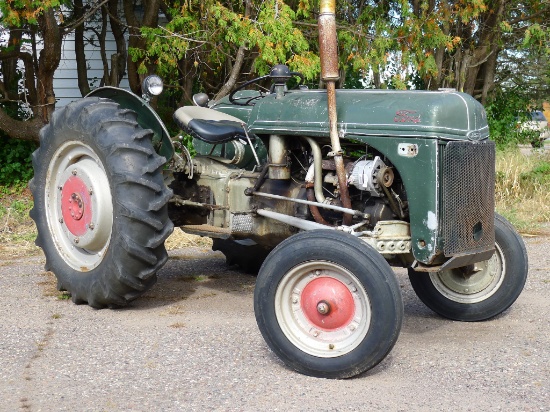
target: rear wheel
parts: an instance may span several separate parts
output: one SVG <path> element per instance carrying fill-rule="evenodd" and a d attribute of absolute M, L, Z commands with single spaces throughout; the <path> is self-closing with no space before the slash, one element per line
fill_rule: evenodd
<path fill-rule="evenodd" d="M 387 355 L 397 340 L 402 323 L 403 309 L 399 286 L 393 272 L 383 257 L 362 241 L 346 233 L 329 230 L 315 230 L 294 235 L 280 244 L 272 251 L 263 264 L 257 279 L 254 300 L 256 318 L 261 333 L 272 350 L 290 367 L 307 375 L 329 378 L 345 378 L 354 376 L 374 367 Z"/>
<path fill-rule="evenodd" d="M 59 289 L 70 291 L 74 303 L 86 303 L 97 308 L 108 306 L 123 306 L 146 291 L 156 281 L 156 273 L 168 259 L 163 240 L 171 233 L 173 225 L 168 218 L 166 205 L 172 194 L 163 183 L 162 168 L 166 160 L 155 152 L 151 142 L 152 132 L 138 127 L 135 112 L 122 109 L 113 101 L 86 97 L 55 112 L 49 125 L 43 128 L 40 135 L 40 147 L 33 155 L 34 177 L 30 184 L 35 203 L 31 215 L 38 228 L 37 245 L 43 249 L 46 256 L 46 270 L 51 270 L 57 276 Z"/>
<path fill-rule="evenodd" d="M 479 321 L 488 319 L 501 313 L 510 307 L 519 296 L 525 284 L 528 270 L 527 254 L 522 238 L 509 223 L 501 216 L 497 214 L 495 218 L 495 253 L 490 259 L 468 267 L 452 269 L 431 273 L 422 273 L 409 269 L 409 276 L 413 289 L 422 302 L 431 309 L 442 316 L 455 320 L 466 321 Z"/>
<path fill-rule="evenodd" d="M 261 266 L 271 249 L 263 247 L 248 239 L 244 240 L 239 240 L 221 239 L 213 238 L 212 250 L 221 252 L 225 255 L 227 265 L 230 266 L 237 265 L 245 272 L 253 274 L 257 274 Z"/>

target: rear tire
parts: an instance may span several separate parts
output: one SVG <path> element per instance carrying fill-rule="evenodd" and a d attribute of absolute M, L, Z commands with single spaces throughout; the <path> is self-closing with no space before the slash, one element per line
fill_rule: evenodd
<path fill-rule="evenodd" d="M 478 271 L 468 276 L 462 268 L 453 269 L 432 273 L 422 273 L 409 269 L 409 276 L 411 284 L 415 292 L 422 302 L 436 313 L 450 319 L 462 321 L 480 321 L 489 319 L 501 313 L 510 307 L 519 296 L 523 289 L 526 281 L 528 270 L 528 261 L 526 249 L 522 239 L 510 223 L 500 215 L 495 214 L 495 253 L 489 260 L 476 264 Z"/>
<path fill-rule="evenodd" d="M 330 230 L 315 230 L 297 234 L 285 240 L 270 253 L 262 266 L 257 279 L 254 297 L 255 316 L 260 330 L 269 347 L 290 367 L 306 375 L 328 378 L 349 378 L 372 368 L 385 358 L 396 342 L 401 328 L 403 313 L 403 306 L 398 282 L 391 268 L 382 256 L 364 242 L 349 234 Z"/>
<path fill-rule="evenodd" d="M 46 257 L 45 269 L 53 272 L 58 280 L 58 289 L 69 291 L 75 303 L 86 303 L 95 308 L 123 306 L 143 293 L 155 283 L 157 272 L 167 260 L 164 242 L 174 228 L 168 217 L 166 206 L 172 192 L 164 186 L 162 171 L 166 159 L 157 155 L 151 143 L 152 132 L 141 128 L 137 123 L 135 113 L 121 108 L 113 101 L 96 98 L 84 98 L 54 112 L 50 123 L 40 131 L 40 147 L 33 154 L 34 179 L 29 183 L 35 202 L 30 214 L 37 226 L 38 234 L 36 244 L 42 248 Z"/>
<path fill-rule="evenodd" d="M 222 252 L 226 258 L 226 264 L 229 266 L 238 265 L 244 272 L 251 274 L 257 274 L 261 266 L 271 250 L 271 249 L 263 247 L 253 242 L 249 243 L 245 241 L 239 241 L 227 239 L 223 239 L 213 238 L 212 250 Z"/>

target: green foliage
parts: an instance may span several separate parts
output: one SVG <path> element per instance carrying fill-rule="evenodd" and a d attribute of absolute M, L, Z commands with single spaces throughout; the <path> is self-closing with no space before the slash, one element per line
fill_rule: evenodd
<path fill-rule="evenodd" d="M 540 159 L 534 166 L 530 171 L 524 172 L 520 174 L 520 179 L 525 182 L 530 182 L 535 185 L 544 185 L 550 189 L 550 161 L 542 159 Z"/>
<path fill-rule="evenodd" d="M 487 117 L 490 133 L 490 138 L 495 141 L 499 148 L 503 148 L 525 142 L 529 132 L 520 132 L 520 121 L 526 119 L 529 114 L 529 97 L 525 95 L 518 90 L 512 90 L 508 91 L 498 90 L 493 95 L 490 102 L 486 107 Z"/>
<path fill-rule="evenodd" d="M 63 4 L 70 4 L 69 0 L 2 0 L 0 3 L 0 23 L 4 23 L 8 26 L 20 27 L 25 24 L 37 24 L 38 16 L 46 10 L 53 7 L 57 7 Z"/>
<path fill-rule="evenodd" d="M 209 83 L 213 83 L 211 78 L 223 79 L 223 75 L 228 65 L 232 65 L 239 47 L 245 47 L 247 54 L 254 53 L 254 71 L 260 75 L 268 73 L 272 65 L 281 63 L 288 64 L 292 70 L 301 72 L 310 80 L 319 73 L 320 67 L 318 56 L 309 51 L 309 43 L 301 31 L 293 25 L 298 14 L 305 15 L 308 9 L 307 3 L 302 3 L 297 13 L 281 0 L 253 1 L 253 7 L 247 10 L 243 2 L 237 5 L 208 0 L 204 1 L 192 1 L 173 2 L 170 11 L 171 19 L 164 28 L 141 28 L 142 35 L 148 43 L 145 50 L 131 48 L 129 52 L 134 61 L 144 58 L 140 71 L 147 72 L 147 66 L 154 65 L 157 73 L 172 82 L 178 82 L 181 76 L 188 76 L 198 72 Z M 187 68 L 182 67 L 182 60 L 192 63 Z"/>
<path fill-rule="evenodd" d="M 26 185 L 28 181 L 32 178 L 33 174 L 31 155 L 36 148 L 36 143 L 32 142 L 10 139 L 4 136 L 0 135 L 0 186 L 9 186 L 22 187 Z"/>

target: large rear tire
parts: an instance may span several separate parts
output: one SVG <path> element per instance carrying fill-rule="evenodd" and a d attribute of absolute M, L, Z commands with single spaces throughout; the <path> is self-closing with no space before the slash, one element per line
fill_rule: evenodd
<path fill-rule="evenodd" d="M 269 346 L 289 367 L 307 375 L 328 378 L 349 378 L 372 368 L 385 358 L 396 342 L 401 328 L 403 313 L 403 306 L 398 282 L 391 268 L 382 256 L 364 242 L 349 234 L 330 230 L 315 230 L 297 234 L 285 240 L 271 252 L 260 269 L 255 289 L 254 304 L 257 323 L 262 334 Z"/>
<path fill-rule="evenodd" d="M 489 260 L 477 263 L 472 267 L 452 269 L 431 273 L 422 273 L 409 269 L 409 276 L 413 289 L 422 302 L 436 313 L 450 319 L 462 321 L 480 321 L 489 319 L 501 313 L 510 307 L 519 296 L 523 289 L 526 281 L 528 270 L 528 261 L 526 249 L 521 237 L 508 221 L 496 213 L 495 218 L 495 253 Z"/>
<path fill-rule="evenodd" d="M 238 265 L 244 272 L 251 274 L 257 274 L 261 266 L 271 250 L 271 249 L 263 247 L 250 240 L 240 241 L 242 240 L 221 239 L 213 238 L 212 250 L 222 252 L 226 258 L 226 264 L 229 266 Z"/>
<path fill-rule="evenodd" d="M 38 228 L 36 244 L 42 248 L 46 257 L 45 269 L 53 272 L 58 280 L 58 289 L 69 291 L 75 303 L 86 303 L 95 308 L 123 306 L 143 293 L 155 283 L 157 272 L 167 260 L 164 242 L 174 228 L 168 217 L 166 206 L 172 192 L 164 185 L 162 171 L 166 159 L 156 154 L 151 141 L 152 131 L 140 128 L 133 111 L 122 109 L 110 99 L 84 98 L 54 112 L 50 123 L 40 131 L 40 148 L 33 154 L 34 177 L 29 184 L 34 197 L 34 206 L 30 213 Z"/>

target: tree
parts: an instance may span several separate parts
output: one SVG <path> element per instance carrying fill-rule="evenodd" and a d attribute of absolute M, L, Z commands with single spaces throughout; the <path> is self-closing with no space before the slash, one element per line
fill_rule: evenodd
<path fill-rule="evenodd" d="M 55 108 L 55 92 L 53 86 L 54 74 L 60 63 L 62 41 L 64 36 L 80 26 L 108 1 L 106 0 L 91 4 L 85 14 L 81 3 L 63 3 L 59 0 L 31 0 L 27 1 L 7 0 L 0 3 L 0 26 L 5 43 L 0 43 L 0 130 L 10 137 L 25 140 L 38 140 L 39 131 L 49 120 Z M 79 74 L 79 86 L 83 93 L 89 89 Z M 83 55 L 77 48 L 77 60 L 82 63 Z M 38 52 L 38 43 L 42 43 L 44 47 Z M 81 73 L 83 65 L 79 63 L 79 73 Z M 65 15 L 72 16 L 65 19 Z M 79 32 L 75 36 L 79 39 Z M 60 8 L 65 5 L 64 11 Z"/>
<path fill-rule="evenodd" d="M 0 119 L 1 129 L 11 137 L 26 140 L 36 140 L 39 130 L 49 119 L 55 105 L 55 97 L 53 87 L 53 76 L 61 58 L 61 31 L 56 19 L 55 7 L 59 7 L 59 2 L 55 0 L 20 2 L 10 0 L 0 3 L 0 10 L 3 26 L 8 28 L 9 36 L 6 46 L 0 48 L 0 56 L 3 77 L 0 82 L 1 103 L 3 107 L 0 111 Z M 24 64 L 24 87 L 20 91 L 17 65 L 18 60 Z M 48 46 L 37 55 L 35 46 L 38 33 Z M 28 113 L 33 117 L 29 120 L 22 122 L 14 118 L 21 111 Z M 31 38 L 31 48 L 29 49 L 24 40 L 24 33 Z"/>
<path fill-rule="evenodd" d="M 116 40 L 117 53 L 109 57 L 102 46 L 104 74 L 100 85 L 118 85 L 123 74 L 127 74 L 132 91 L 139 94 L 141 81 L 146 74 L 156 72 L 164 77 L 178 104 L 189 103 L 193 92 L 204 91 L 216 99 L 228 93 L 244 80 L 266 73 L 273 64 L 286 63 L 294 70 L 303 72 L 310 83 L 317 79 L 320 70 L 317 41 L 317 18 L 318 0 L 122 0 L 122 8 L 119 0 L 4 0 L 0 7 L 0 130 L 18 139 L 37 139 L 40 127 L 48 121 L 55 106 L 53 76 L 59 64 L 62 38 L 74 31 L 79 88 L 83 96 L 90 90 L 84 53 L 86 28 L 94 29 L 97 43 L 104 47 L 106 30 L 111 30 Z M 524 0 L 519 3 L 503 0 L 337 0 L 337 22 L 341 76 L 340 83 L 361 86 L 368 77 L 376 87 L 407 88 L 414 82 L 416 87 L 434 90 L 443 87 L 452 87 L 470 94 L 486 103 L 496 83 L 522 82 L 548 79 L 548 70 L 530 71 L 527 77 L 518 78 L 518 68 L 548 66 L 550 31 L 550 3 L 546 1 Z M 522 57 L 538 63 L 530 66 L 520 64 Z M 42 40 L 46 46 L 39 53 L 37 46 Z"/>
<path fill-rule="evenodd" d="M 171 1 L 167 8 L 167 16 L 169 20 L 165 26 L 151 29 L 142 27 L 141 32 L 148 43 L 146 47 L 130 48 L 132 59 L 140 62 L 140 72 L 145 73 L 148 65 L 154 65 L 159 73 L 181 92 L 181 101 L 190 101 L 194 90 L 203 90 L 217 98 L 229 93 L 238 82 L 253 74 L 265 74 L 273 64 L 288 63 L 292 69 L 301 71 L 311 78 L 319 72 L 319 61 L 317 56 L 309 51 L 308 41 L 294 23 L 300 13 L 281 0 L 220 2 L 212 0 Z"/>

